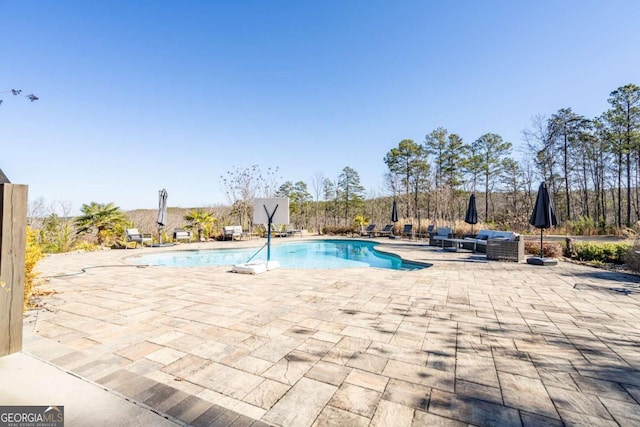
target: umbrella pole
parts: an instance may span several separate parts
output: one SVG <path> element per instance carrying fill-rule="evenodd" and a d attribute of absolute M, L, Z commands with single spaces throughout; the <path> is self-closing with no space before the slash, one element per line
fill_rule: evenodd
<path fill-rule="evenodd" d="M 543 253 L 543 230 L 541 227 L 541 231 L 540 248 L 540 258 L 544 258 Z"/>

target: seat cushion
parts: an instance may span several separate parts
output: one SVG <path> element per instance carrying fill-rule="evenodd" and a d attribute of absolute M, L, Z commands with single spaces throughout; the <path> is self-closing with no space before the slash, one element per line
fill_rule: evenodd
<path fill-rule="evenodd" d="M 493 232 L 488 230 L 481 230 L 476 236 L 475 238 L 478 240 L 482 240 L 486 241 L 487 240 L 491 237 L 493 236 Z"/>
<path fill-rule="evenodd" d="M 514 233 L 510 231 L 495 231 L 491 237 L 489 238 L 493 239 L 512 240 L 513 238 Z"/>

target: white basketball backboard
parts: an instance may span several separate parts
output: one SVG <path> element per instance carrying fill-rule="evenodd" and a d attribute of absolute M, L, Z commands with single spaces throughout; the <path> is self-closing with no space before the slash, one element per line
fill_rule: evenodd
<path fill-rule="evenodd" d="M 254 203 L 253 224 L 268 224 L 268 215 L 274 215 L 271 222 L 274 224 L 289 224 L 289 199 L 286 197 L 276 197 L 272 198 L 258 198 L 254 199 Z"/>

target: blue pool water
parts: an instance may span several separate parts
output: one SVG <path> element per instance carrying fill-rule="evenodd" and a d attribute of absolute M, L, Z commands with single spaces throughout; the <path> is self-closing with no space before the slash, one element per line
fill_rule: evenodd
<path fill-rule="evenodd" d="M 377 243 L 354 240 L 318 240 L 290 243 L 283 243 L 271 246 L 271 260 L 278 261 L 281 267 L 295 269 L 331 269 L 365 267 L 373 267 L 400 270 L 413 270 L 425 268 L 425 265 L 406 262 L 397 256 L 379 252 L 373 249 Z M 144 255 L 129 259 L 132 263 L 141 264 L 149 264 L 159 266 L 184 267 L 233 265 L 245 263 L 256 253 L 257 248 L 245 248 L 241 249 L 217 249 L 178 251 Z M 266 260 L 267 254 L 266 246 L 252 260 Z"/>

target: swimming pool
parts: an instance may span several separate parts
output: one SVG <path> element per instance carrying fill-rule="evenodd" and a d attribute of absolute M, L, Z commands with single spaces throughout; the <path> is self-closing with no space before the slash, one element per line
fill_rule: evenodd
<path fill-rule="evenodd" d="M 397 256 L 376 251 L 374 247 L 379 243 L 356 240 L 316 240 L 272 245 L 271 250 L 271 259 L 278 261 L 281 267 L 295 269 L 330 269 L 368 267 L 373 267 L 400 270 L 415 270 L 424 268 L 428 265 L 407 262 Z M 257 248 L 241 248 L 236 249 L 215 249 L 176 251 L 145 255 L 129 258 L 131 262 L 138 264 L 149 264 L 159 266 L 184 267 L 234 265 L 247 262 L 256 252 Z M 263 248 L 252 260 L 266 260 L 267 249 Z"/>

